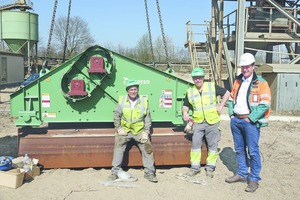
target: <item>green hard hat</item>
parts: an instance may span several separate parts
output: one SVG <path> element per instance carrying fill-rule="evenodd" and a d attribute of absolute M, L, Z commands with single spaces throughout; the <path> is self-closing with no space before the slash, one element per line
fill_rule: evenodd
<path fill-rule="evenodd" d="M 137 81 L 135 80 L 127 80 L 126 83 L 126 91 L 129 87 L 133 86 L 137 86 L 138 88 L 139 85 Z"/>
<path fill-rule="evenodd" d="M 204 77 L 205 76 L 204 71 L 202 68 L 196 67 L 198 68 L 194 68 L 192 72 L 192 77 L 197 76 Z"/>

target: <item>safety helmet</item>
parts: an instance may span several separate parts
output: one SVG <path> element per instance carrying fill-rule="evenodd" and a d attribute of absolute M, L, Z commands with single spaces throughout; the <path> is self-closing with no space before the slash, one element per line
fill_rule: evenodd
<path fill-rule="evenodd" d="M 245 53 L 241 55 L 240 60 L 239 66 L 246 66 L 251 64 L 255 62 L 255 60 L 254 56 L 250 53 Z"/>
<path fill-rule="evenodd" d="M 205 76 L 204 71 L 202 68 L 196 67 L 198 68 L 194 68 L 192 72 L 192 77 L 198 76 L 203 77 Z"/>
<path fill-rule="evenodd" d="M 6 171 L 12 168 L 12 161 L 13 157 L 9 156 L 0 156 L 0 171 Z"/>
<path fill-rule="evenodd" d="M 126 90 L 130 89 L 128 88 L 132 86 L 137 86 L 138 88 L 139 85 L 137 81 L 135 80 L 127 80 L 126 83 Z"/>

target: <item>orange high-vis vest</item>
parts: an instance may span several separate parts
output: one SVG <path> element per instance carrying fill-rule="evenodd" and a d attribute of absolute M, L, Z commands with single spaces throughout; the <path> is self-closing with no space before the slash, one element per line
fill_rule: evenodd
<path fill-rule="evenodd" d="M 263 77 L 257 76 L 254 72 L 252 80 L 247 92 L 247 102 L 248 108 L 250 113 L 248 118 L 259 127 L 268 125 L 268 118 L 270 114 L 271 98 L 271 94 L 269 86 L 265 79 L 261 78 Z M 237 77 L 237 78 L 234 83 L 231 94 L 228 101 L 228 110 L 230 117 L 234 114 L 233 110 L 236 103 L 237 96 L 241 85 L 242 83 L 242 79 L 243 75 L 242 74 Z"/>

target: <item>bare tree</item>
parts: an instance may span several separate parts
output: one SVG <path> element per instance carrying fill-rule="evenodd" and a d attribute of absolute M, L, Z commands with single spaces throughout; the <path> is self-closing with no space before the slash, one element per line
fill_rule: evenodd
<path fill-rule="evenodd" d="M 66 57 L 71 57 L 81 52 L 85 49 L 90 46 L 92 46 L 95 41 L 91 35 L 89 29 L 88 24 L 85 20 L 78 16 L 74 16 L 76 17 L 71 17 L 69 23 L 69 29 L 67 39 L 66 53 Z M 63 16 L 61 16 L 56 20 L 54 29 L 53 33 L 55 46 L 57 47 L 57 52 L 62 54 L 64 50 L 64 46 L 67 26 L 67 17 Z"/>
<path fill-rule="evenodd" d="M 185 63 L 189 63 L 190 61 L 189 54 L 187 50 L 183 48 L 176 48 L 176 50 L 174 52 L 174 61 L 172 62 Z"/>
<path fill-rule="evenodd" d="M 165 54 L 163 42 L 161 37 L 157 37 L 154 42 L 154 54 L 155 62 L 162 63 L 160 62 L 164 62 L 166 61 L 165 56 Z"/>
<path fill-rule="evenodd" d="M 138 43 L 135 48 L 136 50 L 136 59 L 141 62 L 153 62 L 152 57 L 152 55 L 150 47 L 149 39 L 148 34 L 144 34 L 138 41 Z"/>
<path fill-rule="evenodd" d="M 141 62 L 152 63 L 165 63 L 167 62 L 165 48 L 163 44 L 162 37 L 159 36 L 155 39 L 153 47 L 154 49 L 154 61 L 152 58 L 149 40 L 148 34 L 144 34 L 138 41 L 138 42 L 134 50 L 130 51 L 127 51 L 126 57 L 127 56 L 128 56 Z M 183 48 L 178 48 L 180 47 L 175 48 L 174 44 L 171 38 L 167 36 L 166 39 L 167 45 L 167 49 L 169 56 L 169 62 L 175 62 L 179 63 L 181 62 L 186 63 L 190 62 L 189 59 L 189 55 L 187 50 Z"/>
<path fill-rule="evenodd" d="M 155 39 L 154 46 L 155 58 L 156 62 L 165 62 L 167 61 L 166 54 L 166 50 L 164 46 L 163 41 L 161 36 L 159 36 Z M 167 49 L 169 56 L 169 62 L 173 62 L 174 58 L 175 58 L 174 51 L 174 45 L 172 39 L 170 37 L 166 36 Z"/>

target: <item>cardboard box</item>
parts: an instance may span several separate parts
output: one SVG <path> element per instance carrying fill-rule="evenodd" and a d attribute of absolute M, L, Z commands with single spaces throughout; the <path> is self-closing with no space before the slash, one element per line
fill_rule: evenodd
<path fill-rule="evenodd" d="M 29 181 L 33 179 L 35 177 L 39 175 L 40 175 L 40 167 L 37 166 L 38 162 L 38 159 L 32 158 L 33 166 L 32 165 L 32 170 L 29 171 L 25 173 L 24 181 L 25 179 L 25 181 Z M 12 160 L 12 167 L 14 168 L 18 168 L 22 169 L 24 165 L 23 161 L 24 157 L 22 156 L 15 158 Z"/>
<path fill-rule="evenodd" d="M 3 186 L 12 188 L 16 188 L 20 187 L 23 183 L 24 178 L 25 174 L 24 170 L 22 169 L 11 169 L 13 170 L 4 171 L 0 171 L 0 186 Z"/>
<path fill-rule="evenodd" d="M 25 177 L 24 180 L 27 181 L 34 179 L 34 177 L 39 176 L 40 174 L 40 167 L 35 165 L 31 168 L 33 169 L 25 173 Z"/>
<path fill-rule="evenodd" d="M 24 164 L 23 163 L 23 156 L 15 158 L 12 160 L 12 168 L 17 169 L 18 168 L 22 168 Z"/>
<path fill-rule="evenodd" d="M 23 162 L 24 157 L 22 156 L 15 158 L 12 160 L 12 168 L 23 168 L 24 163 Z M 33 165 L 37 165 L 38 163 L 38 159 L 32 158 Z"/>

